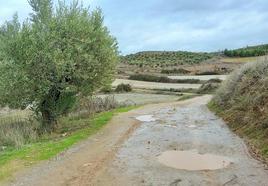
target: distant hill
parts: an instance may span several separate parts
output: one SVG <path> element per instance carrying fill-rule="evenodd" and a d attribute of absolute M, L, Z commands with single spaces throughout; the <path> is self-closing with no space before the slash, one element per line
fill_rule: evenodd
<path fill-rule="evenodd" d="M 145 51 L 143 52 L 139 52 L 135 54 L 125 55 L 127 56 L 122 56 L 120 60 L 123 64 L 124 63 L 131 65 L 135 65 L 144 66 L 142 65 L 149 66 L 170 66 L 188 64 L 197 64 L 209 59 L 210 59 L 216 54 L 206 53 L 200 53 L 181 51 Z"/>
<path fill-rule="evenodd" d="M 231 50 L 225 49 L 223 54 L 229 57 L 248 57 L 263 56 L 268 54 L 268 44 L 266 44 L 264 45 L 250 46 L 242 48 Z"/>

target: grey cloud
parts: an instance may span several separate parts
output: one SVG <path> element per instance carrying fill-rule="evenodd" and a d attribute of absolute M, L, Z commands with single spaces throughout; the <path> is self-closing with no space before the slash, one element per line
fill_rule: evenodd
<path fill-rule="evenodd" d="M 84 4 L 93 6 L 93 8 L 98 6 L 102 8 L 105 16 L 105 23 L 109 28 L 111 32 L 119 41 L 120 50 L 125 54 L 135 52 L 142 50 L 180 50 L 203 51 L 215 51 L 226 48 L 233 48 L 256 44 L 268 43 L 268 28 L 267 24 L 268 14 L 268 0 L 222 0 L 218 1 L 212 0 L 135 0 L 131 1 L 121 0 L 84 0 Z M 23 18 L 31 10 L 27 5 L 27 0 L 11 0 L 4 2 L 4 0 L 0 0 L 1 3 L 0 12 L 1 21 L 8 18 L 17 10 Z"/>

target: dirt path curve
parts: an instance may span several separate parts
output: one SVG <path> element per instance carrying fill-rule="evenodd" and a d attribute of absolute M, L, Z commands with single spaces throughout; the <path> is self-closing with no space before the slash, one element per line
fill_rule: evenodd
<path fill-rule="evenodd" d="M 229 130 L 223 121 L 210 112 L 205 105 L 210 100 L 210 96 L 203 96 L 176 103 L 168 103 L 149 105 L 143 107 L 114 117 L 111 122 L 98 133 L 87 140 L 77 145 L 55 159 L 40 165 L 17 175 L 17 179 L 8 185 L 40 186 L 67 185 L 122 186 L 141 186 L 190 185 L 197 186 L 220 185 L 231 186 L 229 185 L 268 186 L 268 173 L 263 164 L 250 157 L 243 141 L 231 132 Z M 228 157 L 233 163 L 226 168 L 212 171 L 190 171 L 174 169 L 161 164 L 157 161 L 157 157 L 163 152 L 171 150 L 192 150 L 194 149 L 201 154 L 208 153 Z M 150 114 L 157 119 L 151 122 L 138 122 L 135 117 L 146 114 Z"/>

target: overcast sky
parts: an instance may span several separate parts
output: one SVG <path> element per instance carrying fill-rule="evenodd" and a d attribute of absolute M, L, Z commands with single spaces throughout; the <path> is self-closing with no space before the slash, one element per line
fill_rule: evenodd
<path fill-rule="evenodd" d="M 201 51 L 214 51 L 221 50 L 225 48 L 235 48 L 250 45 L 268 43 L 268 0 L 222 0 L 218 1 L 212 0 L 121 0 L 83 0 L 84 4 L 94 7 L 101 7 L 105 16 L 105 23 L 119 42 L 120 51 L 124 54 L 132 53 L 145 50 L 178 50 Z M 0 24 L 11 17 L 17 11 L 21 19 L 25 18 L 31 10 L 26 0 L 0 0 Z"/>

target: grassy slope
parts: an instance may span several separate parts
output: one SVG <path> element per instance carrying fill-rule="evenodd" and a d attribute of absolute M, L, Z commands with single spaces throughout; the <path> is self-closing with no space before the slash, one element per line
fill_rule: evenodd
<path fill-rule="evenodd" d="M 232 130 L 242 137 L 245 138 L 255 152 L 268 162 L 268 77 L 268 63 L 266 60 L 265 62 L 253 63 L 248 64 L 238 71 L 234 72 L 234 73 L 222 86 L 217 92 L 209 107 L 225 120 L 226 120 Z"/>
<path fill-rule="evenodd" d="M 66 122 L 70 121 L 75 122 L 86 123 L 87 127 L 83 128 L 67 136 L 60 139 L 54 140 L 44 140 L 40 142 L 28 145 L 18 150 L 16 149 L 10 149 L 6 150 L 0 154 L 0 182 L 12 175 L 16 171 L 20 169 L 31 165 L 43 160 L 47 160 L 55 156 L 61 152 L 67 149 L 74 144 L 86 138 L 95 133 L 103 127 L 112 117 L 118 113 L 126 112 L 136 107 L 128 107 L 124 108 L 117 109 L 112 111 L 99 114 L 94 117 L 94 119 L 87 118 L 78 120 L 79 121 L 68 120 L 68 118 Z"/>
<path fill-rule="evenodd" d="M 150 52 L 140 52 L 135 54 L 131 54 L 126 56 L 121 57 L 121 62 L 132 65 L 141 65 L 158 66 L 165 67 L 163 66 L 168 66 L 184 64 L 196 64 L 211 58 L 213 57 L 213 54 L 205 53 L 183 52 L 185 51 L 152 51 Z"/>

